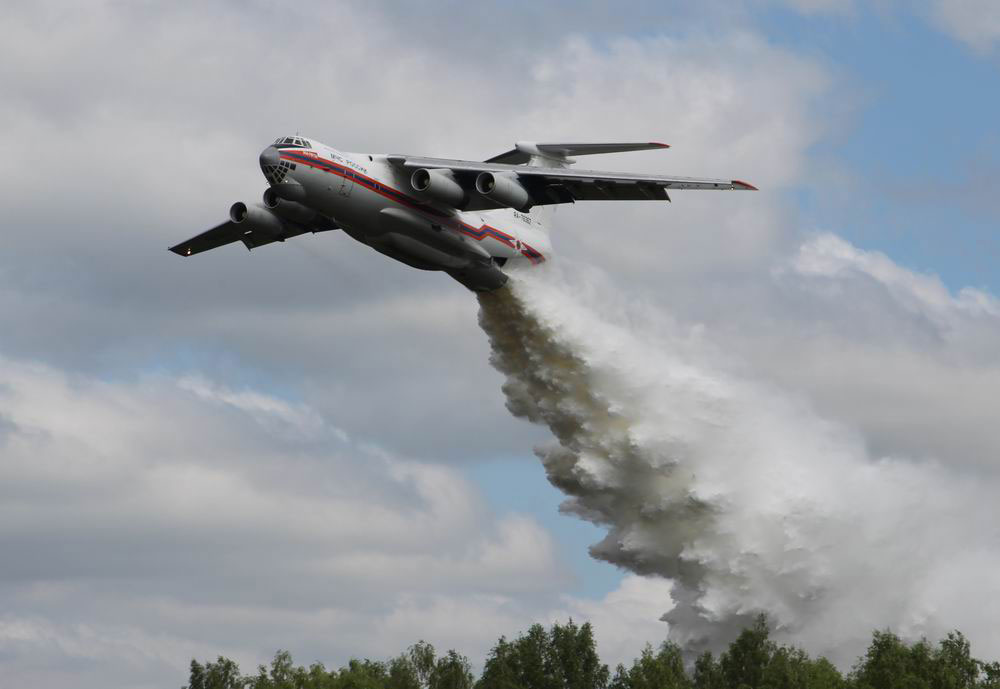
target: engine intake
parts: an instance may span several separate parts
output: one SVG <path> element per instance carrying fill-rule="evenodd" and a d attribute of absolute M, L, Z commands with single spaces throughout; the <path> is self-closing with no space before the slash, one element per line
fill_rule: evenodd
<path fill-rule="evenodd" d="M 282 198 L 275 193 L 274 188 L 270 187 L 263 193 L 263 202 L 265 207 L 273 213 L 285 220 L 304 225 L 310 225 L 318 219 L 319 213 L 300 203 Z"/>
<path fill-rule="evenodd" d="M 283 222 L 272 211 L 265 208 L 249 207 L 244 202 L 236 202 L 231 206 L 229 215 L 233 223 L 253 232 L 259 232 L 277 238 L 286 235 L 286 228 Z"/>
<path fill-rule="evenodd" d="M 466 190 L 456 181 L 450 170 L 421 168 L 415 171 L 411 176 L 411 185 L 413 189 L 436 201 L 460 208 L 466 204 L 468 197 Z"/>
<path fill-rule="evenodd" d="M 484 171 L 477 176 L 475 185 L 478 193 L 487 198 L 502 205 L 526 212 L 532 204 L 530 194 L 521 184 L 516 174 L 507 172 L 496 172 Z"/>

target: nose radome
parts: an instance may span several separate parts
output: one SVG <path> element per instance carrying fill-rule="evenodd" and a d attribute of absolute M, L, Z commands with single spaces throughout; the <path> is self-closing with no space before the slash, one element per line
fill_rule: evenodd
<path fill-rule="evenodd" d="M 259 158 L 260 164 L 262 168 L 269 166 L 275 166 L 279 164 L 280 160 L 280 154 L 278 149 L 273 146 L 269 146 L 261 152 Z"/>

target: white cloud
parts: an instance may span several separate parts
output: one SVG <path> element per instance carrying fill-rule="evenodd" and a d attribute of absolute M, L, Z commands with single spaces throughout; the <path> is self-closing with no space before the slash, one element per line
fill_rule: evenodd
<path fill-rule="evenodd" d="M 552 622 L 562 622 L 568 617 L 578 621 L 590 621 L 594 628 L 598 651 L 603 661 L 607 663 L 612 671 L 620 663 L 628 667 L 642 649 L 636 645 L 636 639 L 644 639 L 654 647 L 667 638 L 668 626 L 661 618 L 663 612 L 670 609 L 673 602 L 671 595 L 673 584 L 668 580 L 629 575 L 624 577 L 618 588 L 610 592 L 599 601 L 567 597 L 565 607 L 552 616 Z"/>
<path fill-rule="evenodd" d="M 901 14 L 915 11 L 929 16 L 930 21 L 946 34 L 966 44 L 976 52 L 986 54 L 991 52 L 1000 38 L 1000 6 L 993 0 L 924 0 L 920 2 L 901 2 L 897 0 L 878 0 L 867 3 L 879 12 L 893 11 Z M 859 5 L 853 0 L 779 0 L 777 2 L 805 15 L 841 15 L 854 13 Z"/>
<path fill-rule="evenodd" d="M 835 235 L 823 234 L 802 246 L 792 263 L 795 272 L 807 278 L 842 278 L 849 280 L 857 277 L 853 273 L 871 278 L 884 287 L 900 307 L 927 317 L 940 329 L 949 329 L 968 318 L 987 317 L 1000 318 L 1000 300 L 981 290 L 965 287 L 954 297 L 937 276 L 917 274 L 898 265 L 882 253 L 862 251 Z"/>
<path fill-rule="evenodd" d="M 985 53 L 993 49 L 1000 38 L 1000 6 L 992 0 L 932 0 L 931 5 L 933 18 L 940 27 L 978 52 Z"/>
<path fill-rule="evenodd" d="M 772 275 L 774 282 L 754 299 L 772 300 L 769 306 L 751 307 L 729 324 L 718 324 L 719 336 L 733 337 L 756 371 L 806 395 L 825 413 L 862 431 L 877 453 L 946 458 L 948 462 L 995 469 L 1000 450 L 1000 439 L 990 421 L 990 410 L 1000 376 L 994 353 L 1000 338 L 1000 303 L 995 296 L 973 287 L 950 292 L 937 277 L 908 271 L 881 253 L 862 251 L 831 235 L 820 235 L 804 242 L 796 253 Z"/>
<path fill-rule="evenodd" d="M 855 6 L 854 0 L 780 0 L 785 4 L 794 9 L 805 14 L 815 14 L 844 13 L 852 11 Z"/>
<path fill-rule="evenodd" d="M 467 632 L 494 634 L 498 622 L 531 620 L 522 599 L 555 600 L 568 579 L 547 532 L 527 517 L 490 515 L 472 487 L 450 468 L 401 460 L 377 448 L 353 442 L 314 410 L 252 390 L 232 390 L 202 378 L 152 376 L 129 382 L 104 382 L 14 360 L 0 358 L 0 407 L 2 414 L 0 481 L 0 549 L 9 554 L 0 566 L 0 600 L 6 613 L 0 635 L 12 671 L 27 682 L 39 662 L 55 668 L 82 658 L 90 663 L 77 685 L 100 684 L 105 673 L 122 671 L 142 682 L 168 670 L 180 681 L 190 655 L 226 652 L 258 660 L 279 647 L 296 646 L 315 652 L 324 644 L 326 659 L 345 660 L 347 653 L 391 653 L 418 639 L 397 635 L 358 637 L 351 626 L 388 624 L 409 606 L 431 600 L 454 606 L 462 599 L 508 598 L 511 612 L 497 621 L 488 605 L 477 619 L 449 619 L 455 643 Z M 319 628 L 329 636 L 310 637 Z"/>
<path fill-rule="evenodd" d="M 501 634 L 514 635 L 536 621 L 592 618 L 598 625 L 601 642 L 617 660 L 666 633 L 655 606 L 642 605 L 643 591 L 661 594 L 669 584 L 628 580 L 603 601 L 563 598 L 570 574 L 558 561 L 550 534 L 525 515 L 493 515 L 482 507 L 482 497 L 451 468 L 402 460 L 375 446 L 353 440 L 314 409 L 248 388 L 234 390 L 204 377 L 154 375 L 130 381 L 103 381 L 37 364 L 0 358 L 0 550 L 17 555 L 0 563 L 0 641 L 9 681 L 55 687 L 71 678 L 75 686 L 103 686 L 110 675 L 134 686 L 157 686 L 167 676 L 181 683 L 190 657 L 231 656 L 249 670 L 279 648 L 290 648 L 301 662 L 343 663 L 350 655 L 386 656 L 421 638 L 469 653 L 477 664 Z"/>

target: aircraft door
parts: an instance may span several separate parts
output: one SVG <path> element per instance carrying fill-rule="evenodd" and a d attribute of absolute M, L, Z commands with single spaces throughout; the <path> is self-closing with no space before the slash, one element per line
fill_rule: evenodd
<path fill-rule="evenodd" d="M 344 197 L 349 197 L 355 182 L 354 171 L 347 166 L 345 173 L 345 176 L 341 178 L 341 184 L 339 190 L 339 194 Z"/>
<path fill-rule="evenodd" d="M 351 167 L 345 164 L 345 160 L 337 154 L 330 152 L 329 157 L 335 167 L 335 172 L 329 176 L 327 186 L 328 191 L 335 192 L 344 197 L 349 197 L 355 181 L 354 172 Z"/>

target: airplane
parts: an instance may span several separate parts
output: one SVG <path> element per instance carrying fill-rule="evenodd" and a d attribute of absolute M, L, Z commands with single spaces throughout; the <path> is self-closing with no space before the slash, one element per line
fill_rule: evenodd
<path fill-rule="evenodd" d="M 664 143 L 553 143 L 517 142 L 514 148 L 482 162 L 393 154 L 350 153 L 334 149 L 316 140 L 297 135 L 280 137 L 259 154 L 259 165 L 269 185 L 260 204 L 233 203 L 228 220 L 169 249 L 178 255 L 189 256 L 241 240 L 248 250 L 301 235 L 340 229 L 356 241 L 414 268 L 444 272 L 472 291 L 493 291 L 508 282 L 503 267 L 526 263 L 538 265 L 551 257 L 549 233 L 553 206 L 580 201 L 635 200 L 671 201 L 668 190 L 757 190 L 743 181 L 569 169 L 574 156 L 670 148 Z"/>

